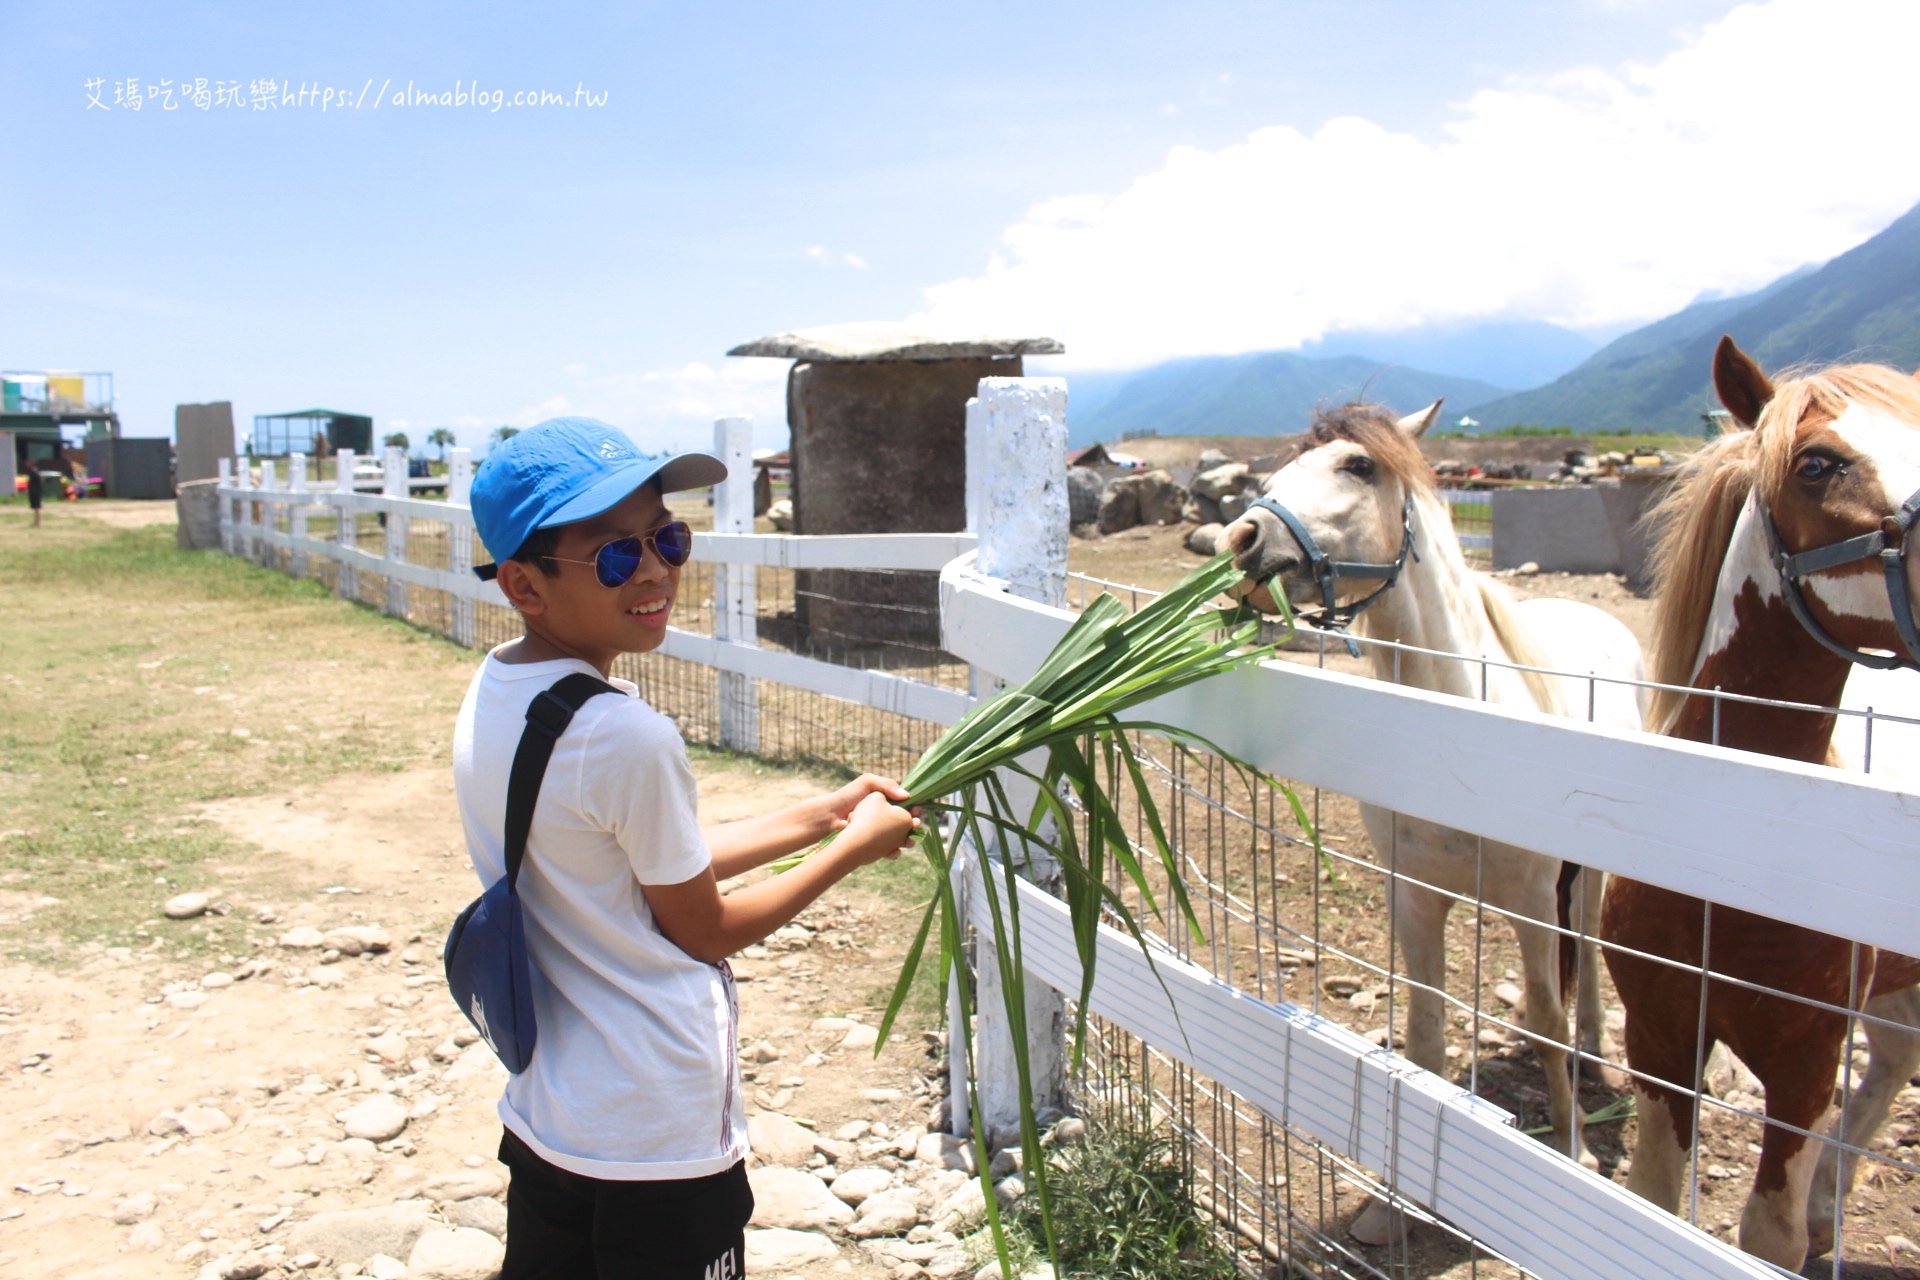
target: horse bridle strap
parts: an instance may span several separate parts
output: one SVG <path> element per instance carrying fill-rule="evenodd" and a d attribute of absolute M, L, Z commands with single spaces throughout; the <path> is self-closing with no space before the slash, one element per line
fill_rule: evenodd
<path fill-rule="evenodd" d="M 1818 643 L 1847 661 L 1877 669 L 1905 668 L 1920 670 L 1920 642 L 1907 585 L 1908 538 L 1920 513 L 1920 492 L 1913 494 L 1878 530 L 1798 553 L 1788 553 L 1768 506 L 1756 497 L 1768 539 L 1770 557 L 1778 573 L 1785 598 L 1794 617 Z M 1811 614 L 1799 581 L 1802 577 L 1875 557 L 1881 562 L 1894 627 L 1909 656 L 1873 654 L 1847 646 L 1831 635 Z"/>
<path fill-rule="evenodd" d="M 1403 540 L 1397 558 L 1391 562 L 1333 561 L 1319 546 L 1298 516 L 1273 498 L 1262 497 L 1250 504 L 1250 508 L 1263 508 L 1279 519 L 1297 541 L 1320 588 L 1323 604 L 1316 610 L 1300 610 L 1299 619 L 1321 630 L 1344 632 L 1359 614 L 1395 585 L 1409 557 L 1418 560 L 1413 521 L 1414 504 L 1410 492 L 1403 506 Z M 1341 605 L 1337 598 L 1337 581 L 1341 579 L 1381 579 L 1381 585 L 1360 599 Z M 1266 584 L 1274 575 L 1254 579 L 1255 586 Z"/>

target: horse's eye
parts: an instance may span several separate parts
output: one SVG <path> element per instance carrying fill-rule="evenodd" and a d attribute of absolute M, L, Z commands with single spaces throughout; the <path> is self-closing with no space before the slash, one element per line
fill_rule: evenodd
<path fill-rule="evenodd" d="M 1363 454 L 1357 454 L 1346 461 L 1341 469 L 1364 480 L 1369 480 L 1375 475 L 1375 462 L 1370 456 Z"/>
<path fill-rule="evenodd" d="M 1839 468 L 1838 461 L 1827 455 L 1815 453 L 1806 455 L 1800 462 L 1796 469 L 1796 474 L 1802 481 L 1815 482 L 1826 478 Z"/>

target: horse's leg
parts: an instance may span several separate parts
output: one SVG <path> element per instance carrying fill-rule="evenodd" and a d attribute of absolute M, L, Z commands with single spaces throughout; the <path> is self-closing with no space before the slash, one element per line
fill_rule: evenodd
<path fill-rule="evenodd" d="M 1920 1065 L 1920 988 L 1910 988 L 1873 997 L 1863 1006 L 1867 1014 L 1901 1024 L 1895 1028 L 1867 1022 L 1864 1028 L 1870 1044 L 1870 1061 L 1864 1077 L 1845 1105 L 1843 1122 L 1832 1126 L 1829 1132 L 1836 1139 L 1843 1133 L 1849 1146 L 1867 1148 L 1885 1119 L 1895 1097 Z M 1808 1254 L 1818 1256 L 1833 1248 L 1836 1194 L 1850 1193 L 1858 1169 L 1855 1154 L 1831 1143 L 1824 1143 L 1813 1175 L 1808 1206 Z"/>
<path fill-rule="evenodd" d="M 1590 1169 L 1599 1165 L 1586 1147 L 1581 1130 L 1583 1117 L 1571 1072 L 1571 1056 L 1567 1048 L 1568 1020 L 1561 993 L 1559 969 L 1559 936 L 1535 924 L 1517 919 L 1513 920 L 1521 948 L 1525 997 L 1522 1024 L 1545 1073 L 1549 1092 L 1549 1115 L 1554 1149 L 1573 1156 Z"/>
<path fill-rule="evenodd" d="M 1625 1080 L 1604 1064 L 1611 1060 L 1612 1047 L 1605 1025 L 1605 1013 L 1600 992 L 1600 971 L 1602 964 L 1597 938 L 1597 930 L 1606 877 L 1600 869 L 1589 867 L 1583 870 L 1573 907 L 1576 914 L 1571 927 L 1586 934 L 1579 957 L 1578 994 L 1579 1047 L 1588 1057 L 1583 1064 L 1583 1075 L 1622 1088 Z"/>
<path fill-rule="evenodd" d="M 1452 900 L 1445 895 L 1420 885 L 1396 881 L 1389 890 L 1390 908 L 1402 957 L 1402 966 L 1409 982 L 1405 1056 L 1429 1072 L 1446 1074 L 1446 1049 L 1444 1031 L 1446 962 L 1444 932 Z"/>
<path fill-rule="evenodd" d="M 1624 1039 L 1637 1105 L 1637 1135 L 1626 1183 L 1627 1189 L 1670 1213 L 1678 1212 L 1693 1135 L 1691 1089 L 1697 1085 L 1697 1055 L 1707 1047 L 1696 1047 L 1700 995 L 1697 976 L 1647 958 L 1662 954 L 1696 964 L 1701 950 L 1699 901 L 1616 875 L 1606 883 L 1599 934 L 1610 945 L 1604 957 L 1626 1015 Z"/>
<path fill-rule="evenodd" d="M 1638 1134 L 1626 1183 L 1627 1189 L 1670 1213 L 1678 1214 L 1693 1137 L 1693 1102 L 1688 1094 L 1635 1077 L 1634 1082 Z M 1695 1013 L 1686 1009 L 1637 1011 L 1630 1002 L 1625 1044 L 1627 1059 L 1634 1070 L 1675 1084 L 1695 1078 Z"/>

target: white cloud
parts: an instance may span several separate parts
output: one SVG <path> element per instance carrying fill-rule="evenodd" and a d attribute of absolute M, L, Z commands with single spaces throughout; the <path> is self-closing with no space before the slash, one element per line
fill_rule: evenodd
<path fill-rule="evenodd" d="M 804 249 L 806 256 L 826 266 L 845 266 L 864 271 L 869 269 L 869 263 L 857 253 L 831 251 L 819 244 Z"/>
<path fill-rule="evenodd" d="M 1920 167 L 1911 163 L 1911 52 L 1920 42 L 1920 7 L 1905 0 L 1777 0 L 1736 10 L 1654 65 L 1582 69 L 1477 92 L 1432 139 L 1391 131 L 1359 117 L 1333 119 L 1311 135 L 1278 125 L 1216 152 L 1181 146 L 1119 196 L 1067 195 L 1035 206 L 980 275 L 932 286 L 919 322 L 942 331 L 1053 332 L 1079 367 L 1120 367 L 1180 354 L 1290 347 L 1337 329 L 1387 329 L 1478 317 L 1535 318 L 1598 327 L 1667 314 L 1706 290 L 1743 290 L 1853 246 L 1920 199 Z"/>
<path fill-rule="evenodd" d="M 788 362 L 752 359 L 728 362 L 718 367 L 699 362 L 633 374 L 576 375 L 568 378 L 566 389 L 512 415 L 511 425 L 526 427 L 555 416 L 574 415 L 599 418 L 624 428 L 643 450 L 711 448 L 713 421 L 724 416 L 751 416 L 754 420 L 756 445 L 784 448 L 786 441 L 784 391 Z"/>

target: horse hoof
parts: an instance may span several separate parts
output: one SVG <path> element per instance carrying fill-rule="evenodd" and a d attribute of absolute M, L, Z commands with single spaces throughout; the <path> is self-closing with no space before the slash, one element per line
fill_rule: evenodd
<path fill-rule="evenodd" d="M 1359 1243 L 1372 1247 L 1384 1246 L 1394 1235 L 1404 1241 L 1406 1230 L 1405 1218 L 1377 1197 L 1370 1197 L 1347 1231 Z"/>
<path fill-rule="evenodd" d="M 1631 1082 L 1625 1072 L 1607 1062 L 1588 1057 L 1582 1059 L 1581 1068 L 1582 1078 L 1587 1082 L 1600 1085 L 1614 1092 L 1623 1092 L 1629 1087 Z"/>
<path fill-rule="evenodd" d="M 1830 1252 L 1833 1246 L 1832 1222 L 1820 1223 L 1809 1222 L 1808 1235 L 1807 1258 L 1824 1256 Z"/>

